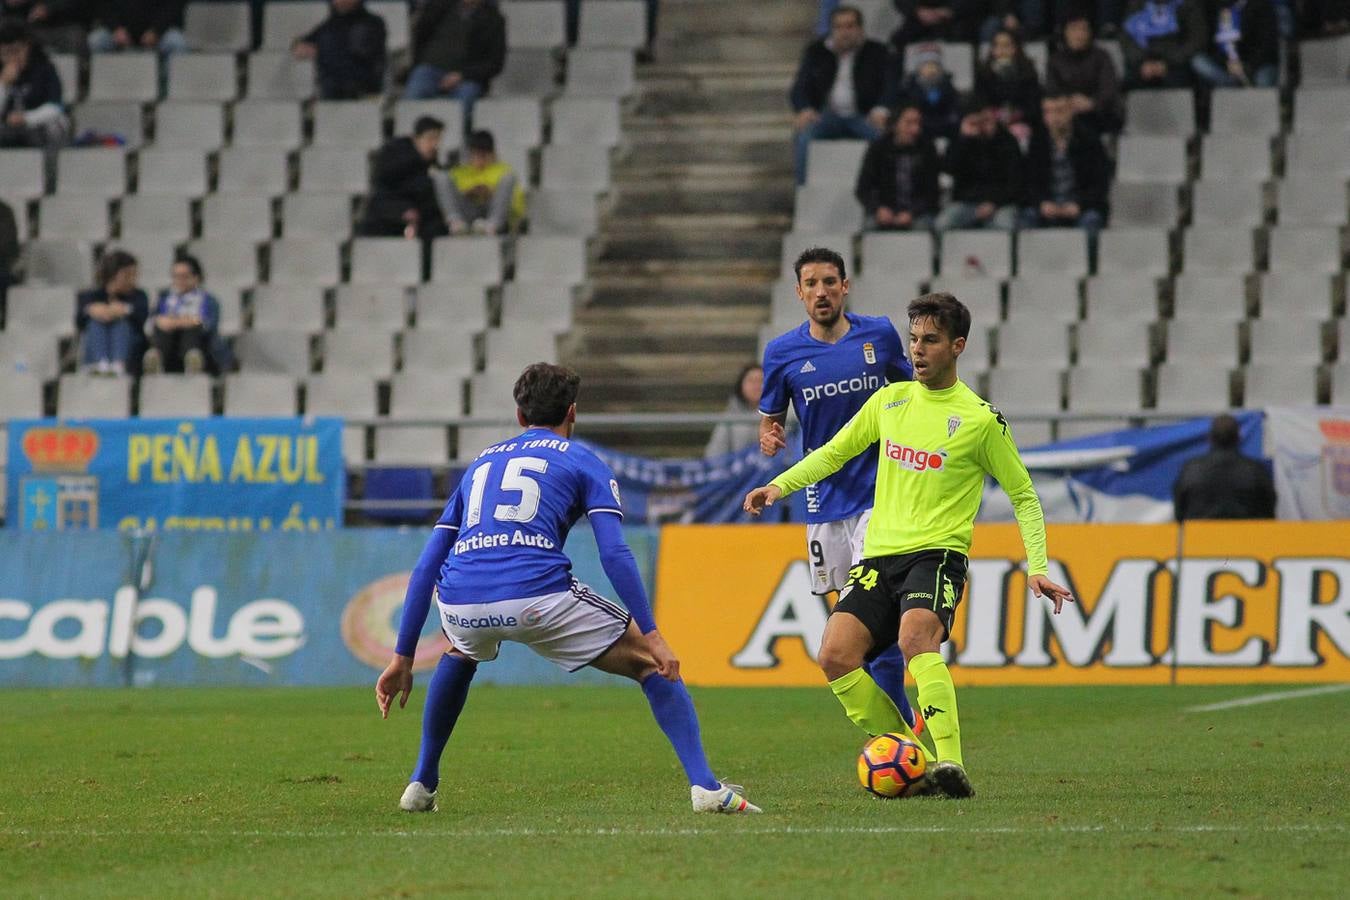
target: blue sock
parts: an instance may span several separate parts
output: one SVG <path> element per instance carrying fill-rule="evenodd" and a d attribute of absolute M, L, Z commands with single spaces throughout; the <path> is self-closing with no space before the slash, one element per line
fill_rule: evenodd
<path fill-rule="evenodd" d="M 672 745 L 686 773 L 691 785 L 697 785 L 710 790 L 718 788 L 719 784 L 708 763 L 701 742 L 700 728 L 692 700 L 683 682 L 670 682 L 658 673 L 653 673 L 641 681 L 641 686 L 650 704 L 654 717 Z"/>
<path fill-rule="evenodd" d="M 439 781 L 439 762 L 454 726 L 464 706 L 471 681 L 476 671 L 477 663 L 464 657 L 444 654 L 429 682 L 424 710 L 421 744 L 418 760 L 410 781 L 419 781 L 430 791 L 436 791 Z"/>
<path fill-rule="evenodd" d="M 906 663 L 898 645 L 892 645 L 864 667 L 876 683 L 893 701 L 907 724 L 912 728 L 915 722 L 914 714 L 905 690 L 905 679 Z"/>

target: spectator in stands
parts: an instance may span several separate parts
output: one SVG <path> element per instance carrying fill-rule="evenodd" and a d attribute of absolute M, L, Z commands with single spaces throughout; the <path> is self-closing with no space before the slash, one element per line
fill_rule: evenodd
<path fill-rule="evenodd" d="M 460 235 L 470 231 L 481 234 L 498 235 L 516 227 L 525 218 L 526 202 L 523 187 L 512 166 L 497 159 L 493 134 L 480 130 L 471 133 L 466 143 L 467 160 L 451 168 L 448 179 L 435 181 L 441 192 L 441 205 L 445 212 L 451 234 Z"/>
<path fill-rule="evenodd" d="M 97 273 L 98 288 L 79 293 L 77 300 L 76 327 L 82 338 L 82 365 L 85 370 L 99 374 L 125 374 L 131 360 L 139 358 L 141 340 L 148 315 L 148 296 L 137 286 L 138 262 L 132 255 L 120 250 L 111 250 L 100 261 Z"/>
<path fill-rule="evenodd" d="M 934 41 L 973 43 L 978 40 L 982 25 L 990 16 L 990 3 L 986 0 L 892 0 L 903 19 L 902 24 L 892 33 L 891 42 L 897 53 L 903 55 L 907 46 L 912 43 Z"/>
<path fill-rule="evenodd" d="M 66 142 L 69 132 L 69 124 L 62 102 L 62 84 L 54 65 L 43 49 L 35 43 L 26 25 L 15 22 L 0 24 L 0 147 L 40 147 L 52 150 Z"/>
<path fill-rule="evenodd" d="M 12 207 L 0 197 L 0 318 L 5 314 L 8 287 L 15 279 L 15 272 L 20 252 L 20 243 L 17 221 Z"/>
<path fill-rule="evenodd" d="M 1046 91 L 1055 94 L 1067 94 L 1076 119 L 1101 133 L 1117 133 L 1123 122 L 1118 72 L 1110 55 L 1095 43 L 1092 24 L 1085 14 L 1076 13 L 1069 16 L 1063 27 L 1063 42 L 1051 55 L 1047 63 Z"/>
<path fill-rule="evenodd" d="M 7 19 L 14 19 L 27 24 L 33 35 L 35 42 L 56 52 L 73 54 L 84 52 L 87 46 L 85 0 L 1 0 L 0 5 L 0 15 Z"/>
<path fill-rule="evenodd" d="M 953 177 L 952 200 L 937 218 L 936 228 L 942 232 L 951 229 L 990 228 L 1011 231 L 1015 228 L 1018 216 L 1017 202 L 1022 198 L 1022 154 L 1017 141 L 998 119 L 993 108 L 982 98 L 976 97 L 969 101 L 958 135 L 948 146 L 943 166 Z"/>
<path fill-rule="evenodd" d="M 1208 47 L 1191 58 L 1191 66 L 1204 83 L 1217 87 L 1275 87 L 1279 79 L 1279 24 L 1271 0 L 1235 0 L 1220 6 L 1216 13 L 1214 30 Z"/>
<path fill-rule="evenodd" d="M 94 6 L 93 26 L 88 37 L 89 52 L 111 52 L 129 50 L 155 50 L 163 57 L 189 49 L 183 31 L 183 17 L 186 0 L 102 0 Z"/>
<path fill-rule="evenodd" d="M 1028 204 L 1023 221 L 1026 226 L 1053 227 L 1081 227 L 1093 239 L 1105 223 L 1108 207 L 1110 164 L 1100 139 L 1095 131 L 1075 119 L 1070 98 L 1065 94 L 1048 95 L 1042 102 L 1043 127 L 1034 130 L 1028 149 L 1026 167 Z"/>
<path fill-rule="evenodd" d="M 865 37 L 862 13 L 855 7 L 842 5 L 833 12 L 830 37 L 811 42 L 805 50 L 790 92 L 790 101 L 795 112 L 796 147 L 795 160 L 797 184 L 805 182 L 808 149 L 810 141 L 849 138 L 875 140 L 884 128 L 893 98 L 890 94 L 891 64 L 885 45 Z"/>
<path fill-rule="evenodd" d="M 899 105 L 916 105 L 922 113 L 924 133 L 931 138 L 952 138 L 956 134 L 960 119 L 960 96 L 954 86 L 950 75 L 943 67 L 941 47 L 936 44 L 926 44 L 914 49 L 910 56 L 915 69 L 905 76 L 900 88 Z"/>
<path fill-rule="evenodd" d="M 759 436 L 759 406 L 763 382 L 763 368 L 757 363 L 749 363 L 742 368 L 725 410 L 726 414 L 738 414 L 746 417 L 746 423 L 721 423 L 715 426 L 705 450 L 704 458 L 710 458 L 740 450 L 748 446 L 758 446 Z"/>
<path fill-rule="evenodd" d="M 488 91 L 491 81 L 504 67 L 506 51 L 506 25 L 503 15 L 490 0 L 426 0 L 412 23 L 411 50 L 414 65 L 409 74 L 404 93 L 406 99 L 427 99 L 444 96 L 460 100 L 463 106 L 466 132 L 470 128 L 473 103 Z"/>
<path fill-rule="evenodd" d="M 319 97 L 328 100 L 355 99 L 383 92 L 386 61 L 386 28 L 383 19 L 366 9 L 363 0 L 331 0 L 331 14 L 311 31 L 293 41 L 292 52 L 298 59 L 315 59 Z"/>
<path fill-rule="evenodd" d="M 211 345 L 216 338 L 219 315 L 219 304 L 216 298 L 202 288 L 203 271 L 196 257 L 185 255 L 175 260 L 171 269 L 171 288 L 160 295 L 153 314 L 151 339 L 152 347 L 146 351 L 143 360 L 143 371 L 148 374 L 163 372 L 196 374 L 205 370 Z"/>
<path fill-rule="evenodd" d="M 885 230 L 931 229 L 940 203 L 939 181 L 940 161 L 932 140 L 924 134 L 922 114 L 917 106 L 905 105 L 898 110 L 887 133 L 870 144 L 862 161 L 854 193 L 866 212 L 868 229 Z"/>
<path fill-rule="evenodd" d="M 1276 506 L 1276 493 L 1271 475 L 1266 465 L 1239 452 L 1240 430 L 1236 419 L 1227 414 L 1216 417 L 1210 425 L 1210 451 L 1185 463 L 1173 487 L 1175 517 L 1178 522 L 1199 519 L 1274 519 Z"/>
<path fill-rule="evenodd" d="M 430 238 L 447 233 L 432 177 L 445 124 L 434 117 L 424 116 L 415 120 L 412 136 L 394 137 L 377 152 L 372 166 L 371 189 L 359 230 L 369 236 L 396 236 Z"/>
<path fill-rule="evenodd" d="M 1039 121 L 1040 114 L 1041 84 L 1034 65 L 1025 53 L 1020 39 L 1013 31 L 998 30 L 993 36 L 988 54 L 977 68 L 975 78 L 975 91 L 994 107 L 999 120 L 1022 142 L 1029 137 L 1032 126 Z"/>
<path fill-rule="evenodd" d="M 1191 83 L 1191 61 L 1206 43 L 1207 33 L 1204 14 L 1198 0 L 1135 0 L 1123 21 L 1121 43 L 1126 68 L 1124 83 L 1125 89 L 1186 87 Z"/>

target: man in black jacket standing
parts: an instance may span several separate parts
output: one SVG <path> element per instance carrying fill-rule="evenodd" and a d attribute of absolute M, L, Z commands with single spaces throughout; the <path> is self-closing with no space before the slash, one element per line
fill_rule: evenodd
<path fill-rule="evenodd" d="M 862 13 L 853 6 L 840 6 L 832 14 L 830 36 L 812 42 L 805 50 L 790 92 L 790 100 L 795 113 L 796 146 L 795 161 L 797 184 L 804 183 L 810 141 L 849 138 L 875 140 L 885 127 L 889 106 L 893 103 L 891 61 L 885 44 L 865 38 Z"/>
<path fill-rule="evenodd" d="M 315 59 L 319 97 L 326 100 L 357 99 L 382 92 L 386 62 L 386 27 L 382 18 L 366 9 L 363 0 L 331 0 L 330 15 L 311 31 L 293 42 L 292 52 L 299 59 Z"/>
<path fill-rule="evenodd" d="M 429 238 L 446 234 L 447 230 L 430 174 L 444 129 L 444 122 L 424 115 L 415 121 L 412 136 L 394 137 L 380 149 L 373 162 L 371 191 L 359 230 L 365 236 L 397 236 Z"/>
<path fill-rule="evenodd" d="M 907 103 L 896 113 L 890 131 L 870 144 L 861 165 L 854 194 L 867 212 L 867 229 L 888 230 L 931 229 L 939 205 L 940 193 L 939 183 L 940 161 L 932 141 L 924 134 L 922 113 L 918 106 Z"/>
<path fill-rule="evenodd" d="M 1231 415 L 1216 416 L 1211 425 L 1210 436 L 1211 450 L 1202 456 L 1186 461 L 1173 488 L 1175 516 L 1178 522 L 1195 519 L 1271 519 L 1275 518 L 1276 494 L 1271 474 L 1261 462 L 1242 455 L 1239 451 L 1239 424 Z"/>
<path fill-rule="evenodd" d="M 425 0 L 412 23 L 411 48 L 413 63 L 404 91 L 404 98 L 416 100 L 448 97 L 460 100 L 464 109 L 466 134 L 470 129 L 472 108 L 475 101 L 489 90 L 490 82 L 503 70 L 506 53 L 506 24 L 501 12 L 491 0 Z"/>

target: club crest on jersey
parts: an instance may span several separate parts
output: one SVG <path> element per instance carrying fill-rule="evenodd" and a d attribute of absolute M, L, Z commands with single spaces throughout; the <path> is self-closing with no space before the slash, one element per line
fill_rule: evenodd
<path fill-rule="evenodd" d="M 616 504 L 622 505 L 620 490 L 617 480 L 611 478 L 609 485 Z"/>
<path fill-rule="evenodd" d="M 931 452 L 900 444 L 894 443 L 888 438 L 885 442 L 885 456 L 905 468 L 919 472 L 939 470 L 944 466 L 946 456 L 945 451 Z"/>
<path fill-rule="evenodd" d="M 867 364 L 876 364 L 876 356 L 874 346 L 870 341 L 863 344 L 863 352 L 864 358 Z"/>
<path fill-rule="evenodd" d="M 947 427 L 949 437 L 953 436 L 955 432 L 960 426 L 962 419 L 958 416 L 952 416 L 948 418 Z"/>

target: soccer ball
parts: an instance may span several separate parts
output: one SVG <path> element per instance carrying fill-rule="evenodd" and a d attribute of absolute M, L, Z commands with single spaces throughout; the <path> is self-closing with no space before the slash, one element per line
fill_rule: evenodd
<path fill-rule="evenodd" d="M 858 758 L 857 769 L 859 780 L 862 786 L 873 795 L 884 798 L 904 797 L 917 791 L 924 778 L 926 767 L 926 759 L 921 748 L 901 735 L 888 733 L 871 738 L 864 746 Z"/>

